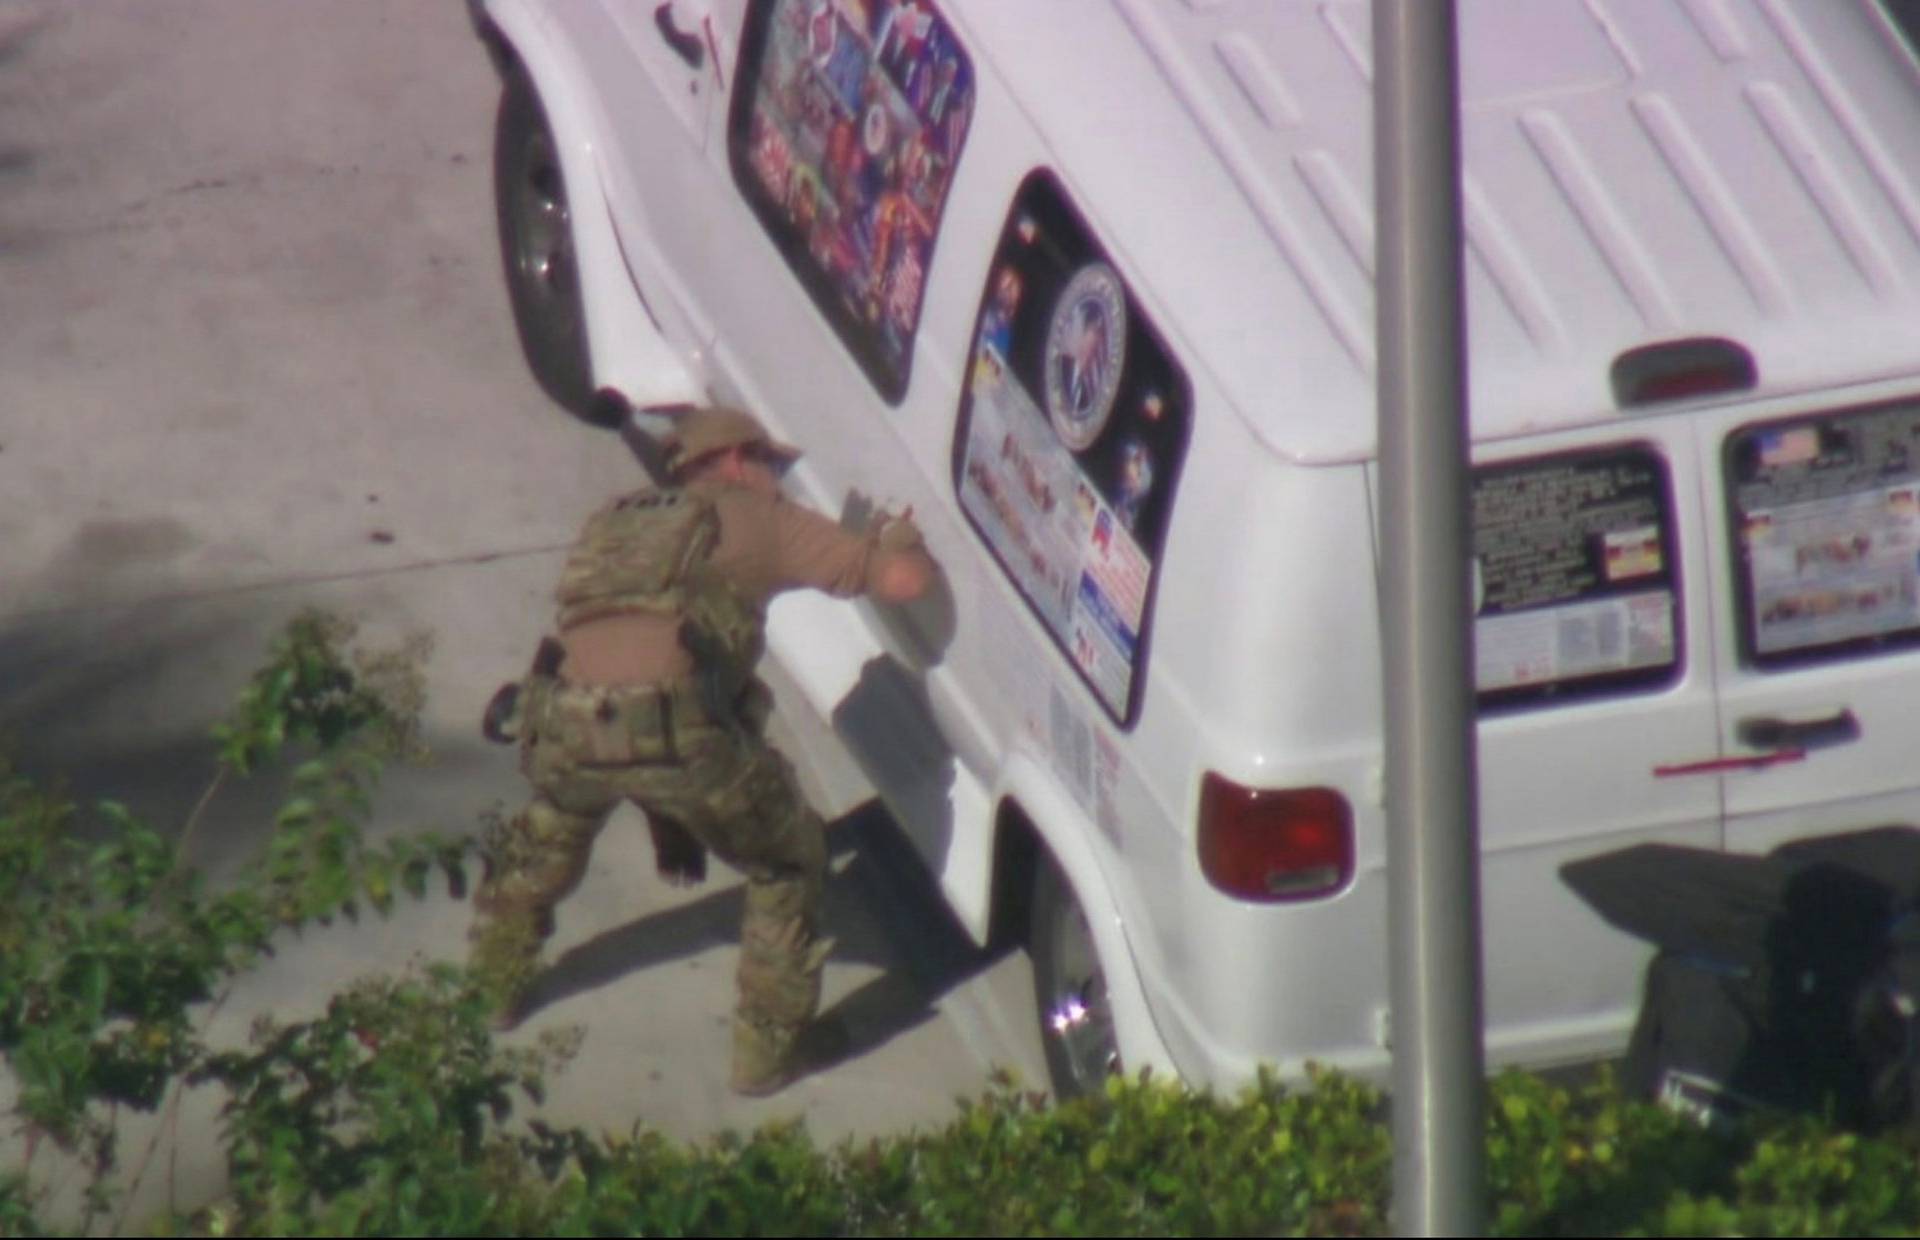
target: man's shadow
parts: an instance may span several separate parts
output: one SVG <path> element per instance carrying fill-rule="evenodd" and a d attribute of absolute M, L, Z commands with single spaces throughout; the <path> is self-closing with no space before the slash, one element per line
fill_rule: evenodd
<path fill-rule="evenodd" d="M 829 868 L 823 895 L 823 933 L 837 938 L 831 961 L 857 960 L 885 970 L 832 1005 L 819 1018 L 843 1032 L 827 1061 L 810 1065 L 816 1071 L 856 1058 L 934 1018 L 936 1000 L 1005 957 L 1018 944 L 998 939 L 984 948 L 977 946 L 951 913 L 935 881 L 884 807 L 869 801 L 828 826 Z M 714 861 L 708 882 L 727 883 L 723 890 L 636 919 L 568 949 L 532 981 L 522 1013 L 529 1016 L 553 1004 L 616 982 L 629 974 L 695 955 L 712 946 L 738 942 L 745 889 L 727 878 L 734 872 Z"/>

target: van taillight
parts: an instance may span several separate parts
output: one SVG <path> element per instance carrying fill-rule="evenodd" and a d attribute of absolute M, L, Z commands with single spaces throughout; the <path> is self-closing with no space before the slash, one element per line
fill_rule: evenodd
<path fill-rule="evenodd" d="M 1202 872 L 1215 887 L 1237 898 L 1265 902 L 1303 900 L 1328 895 L 1342 888 L 1352 876 L 1354 861 L 1352 815 L 1348 803 L 1338 792 L 1327 788 L 1281 789 L 1249 789 L 1209 772 L 1202 784 L 1198 826 L 1198 849 Z"/>

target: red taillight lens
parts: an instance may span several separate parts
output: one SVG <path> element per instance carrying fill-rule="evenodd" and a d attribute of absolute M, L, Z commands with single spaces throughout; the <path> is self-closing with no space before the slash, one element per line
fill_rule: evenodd
<path fill-rule="evenodd" d="M 1210 772 L 1203 781 L 1199 811 L 1198 848 L 1202 872 L 1215 887 L 1237 898 L 1265 902 L 1304 900 L 1328 895 L 1342 888 L 1352 877 L 1354 860 L 1352 816 L 1348 803 L 1338 792 L 1325 788 L 1268 790 L 1245 788 Z"/>

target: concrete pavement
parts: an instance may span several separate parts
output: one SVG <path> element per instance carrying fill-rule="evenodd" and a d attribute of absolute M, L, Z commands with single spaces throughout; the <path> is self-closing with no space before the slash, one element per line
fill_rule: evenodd
<path fill-rule="evenodd" d="M 379 820 L 463 832 L 522 795 L 510 753 L 480 743 L 474 724 L 494 686 L 517 672 L 545 624 L 561 544 L 595 502 L 637 476 L 617 438 L 569 420 L 539 394 L 521 361 L 498 269 L 489 169 L 496 81 L 458 5 L 401 0 L 335 4 L 0 0 L 0 685 L 0 729 L 27 770 L 67 778 L 87 797 L 115 797 L 160 825 L 181 823 L 214 770 L 206 730 L 232 700 L 272 634 L 299 607 L 317 604 L 360 619 L 371 641 L 431 631 L 427 733 L 437 761 L 390 777 Z M 842 948 L 827 970 L 826 998 L 855 1036 L 849 1061 L 764 1102 L 733 1099 L 723 1087 L 739 882 L 723 868 L 689 893 L 658 882 L 637 816 L 624 809 L 608 828 L 582 890 L 563 907 L 541 1008 L 513 1040 L 579 1024 L 587 1040 L 541 1112 L 551 1122 L 626 1131 L 636 1120 L 686 1138 L 798 1113 L 821 1140 L 938 1124 L 1000 1064 L 1043 1078 L 1023 958 L 984 959 L 959 933 L 881 815 L 854 812 L 838 825 L 827 917 Z M 217 1016 L 215 1034 L 240 1039 L 255 1012 L 310 1013 L 352 976 L 458 952 L 469 910 L 441 894 L 392 917 L 307 935 L 244 984 Z M 164 1142 L 176 1152 L 172 1186 L 156 1171 L 135 1207 L 196 1199 L 218 1183 L 209 1099 L 190 1099 Z M 272 788 L 225 791 L 196 837 L 196 857 L 218 870 L 257 840 Z M 816 718 L 781 722 L 833 813 L 847 811 L 856 782 Z M 124 1147 L 131 1163 L 146 1141 L 137 1129 Z M 16 1161 L 0 1136 L 0 1168 Z"/>

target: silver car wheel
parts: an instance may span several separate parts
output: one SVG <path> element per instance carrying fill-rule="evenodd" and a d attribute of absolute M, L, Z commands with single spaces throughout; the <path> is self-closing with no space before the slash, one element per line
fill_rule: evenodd
<path fill-rule="evenodd" d="M 531 371 L 543 390 L 564 408 L 590 420 L 601 420 L 596 413 L 569 196 L 553 134 L 532 84 L 516 66 L 506 74 L 496 125 L 494 187 L 503 268 L 518 333 Z"/>
<path fill-rule="evenodd" d="M 1116 1030 L 1106 981 L 1085 913 L 1063 876 L 1049 860 L 1037 876 L 1030 946 L 1043 1043 L 1056 1094 L 1063 1099 L 1101 1092 L 1107 1078 L 1122 1071 Z"/>
<path fill-rule="evenodd" d="M 544 313 L 570 318 L 576 313 L 578 285 L 570 216 L 563 179 L 549 134 L 537 132 L 529 135 L 523 173 L 512 205 L 516 220 L 516 264 L 528 289 L 540 297 Z"/>

